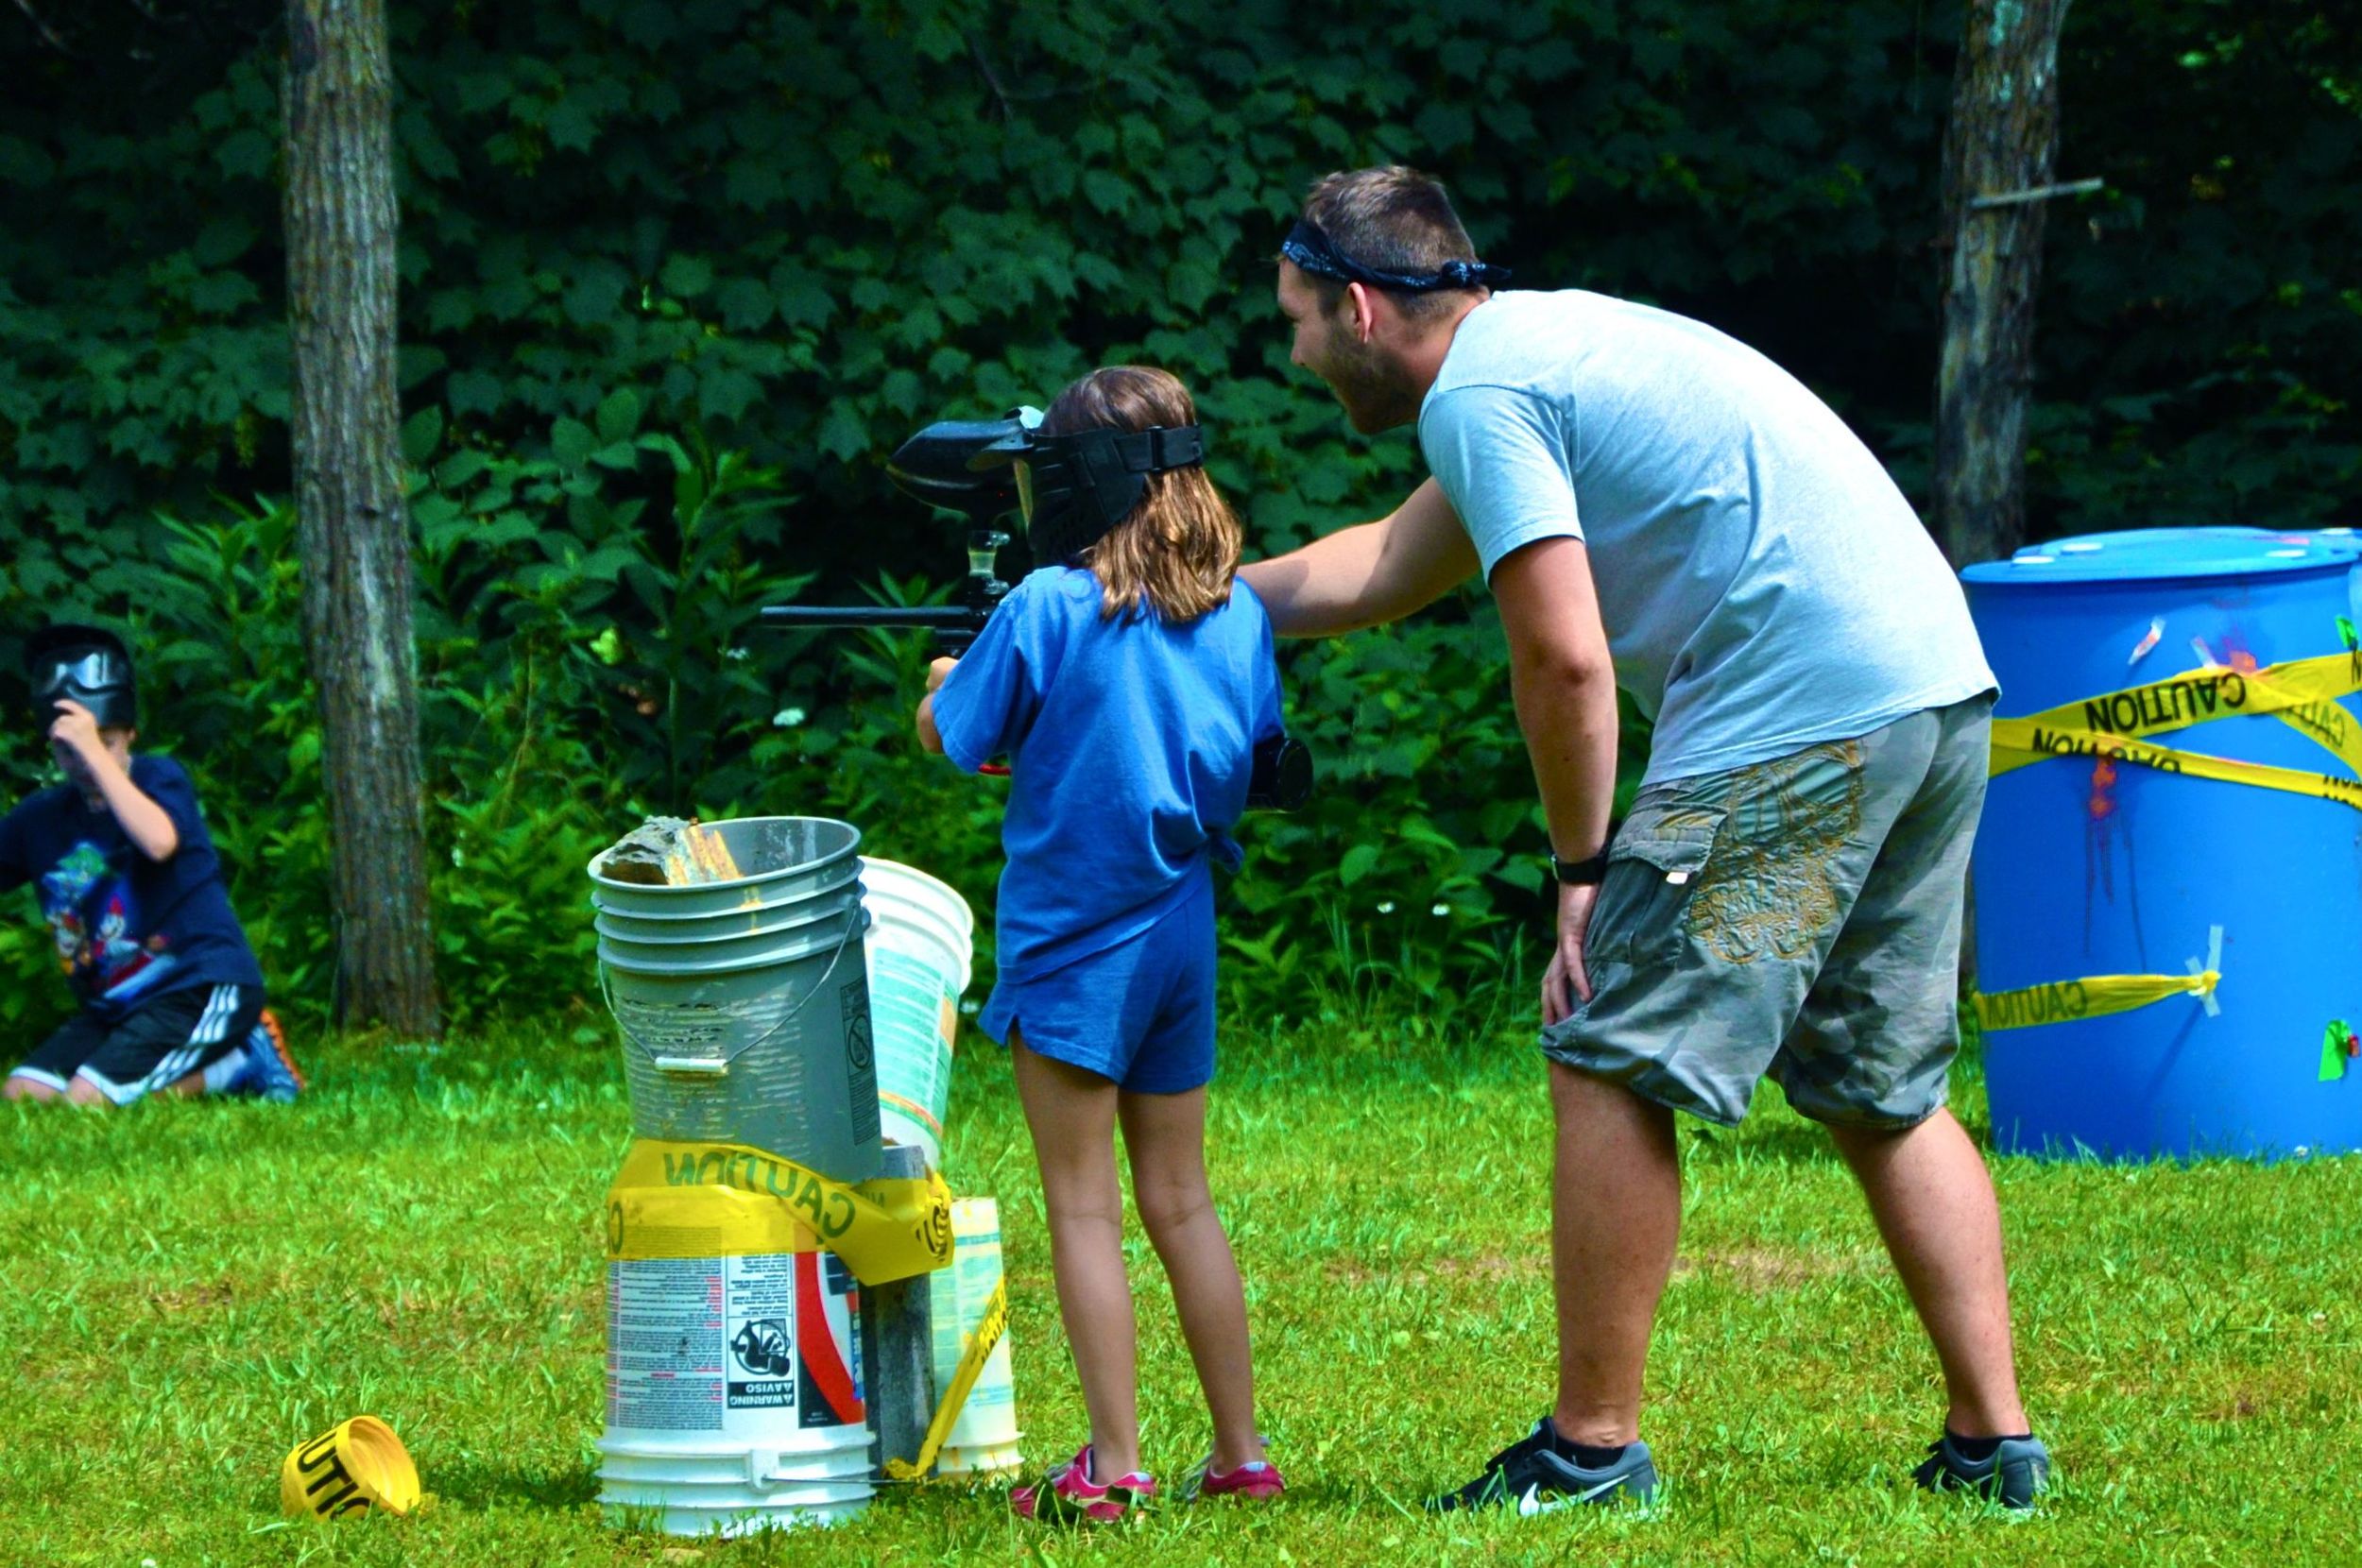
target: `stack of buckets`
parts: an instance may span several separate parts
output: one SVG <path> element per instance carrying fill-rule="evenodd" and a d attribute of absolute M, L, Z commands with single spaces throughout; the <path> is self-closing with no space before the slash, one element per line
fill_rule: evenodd
<path fill-rule="evenodd" d="M 590 862 L 602 982 L 623 1039 L 637 1138 L 750 1145 L 847 1184 L 879 1174 L 881 1136 L 919 1147 L 936 1167 L 959 998 L 968 982 L 973 915 L 952 889 L 911 868 L 859 857 L 860 830 L 844 822 L 786 816 L 712 824 L 740 875 L 734 879 L 666 886 L 619 880 Z M 855 1281 L 817 1242 L 810 1253 L 610 1261 L 607 1427 L 600 1443 L 603 1503 L 613 1517 L 691 1536 L 844 1521 L 864 1508 L 873 1491 Z M 1016 1439 L 1005 1341 L 972 1396 L 945 1457 L 974 1472 L 1014 1466 Z M 934 1276 L 936 1338 L 973 1331 L 998 1278 L 997 1221 L 990 1240 Z M 961 1287 L 981 1279 L 987 1262 L 993 1274 L 972 1305 Z M 969 1245 L 955 1212 L 955 1249 Z"/>

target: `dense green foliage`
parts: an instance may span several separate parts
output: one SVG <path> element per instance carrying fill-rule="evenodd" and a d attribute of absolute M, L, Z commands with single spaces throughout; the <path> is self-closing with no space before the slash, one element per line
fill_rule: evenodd
<path fill-rule="evenodd" d="M 925 650 L 913 639 L 830 646 L 745 634 L 751 605 L 803 588 L 916 592 L 957 572 L 952 537 L 883 485 L 881 456 L 920 421 L 1036 400 L 1098 361 L 1153 360 L 1192 383 L 1214 432 L 1213 472 L 1242 503 L 1264 550 L 1385 507 L 1417 474 L 1408 440 L 1351 438 L 1324 390 L 1287 366 L 1267 261 L 1306 179 L 1336 165 L 1405 158 L 1449 179 L 1483 249 L 1533 285 L 1582 284 L 1659 300 L 1731 329 L 1804 374 L 1918 486 L 1936 333 L 1936 170 L 1958 13 L 1944 5 L 1660 0 L 1378 7 L 1344 29 L 1315 7 L 853 0 L 800 8 L 708 0 L 394 1 L 408 432 L 417 476 L 426 731 L 446 982 L 457 1010 L 546 1004 L 580 987 L 580 859 L 641 810 L 831 810 L 986 894 L 995 797 L 921 767 L 902 733 Z M 152 739 L 183 753 L 206 786 L 277 983 L 296 995 L 325 969 L 324 836 L 283 512 L 287 480 L 274 0 L 97 1 L 0 10 L 0 663 L 25 626 L 63 608 L 129 617 L 148 645 Z M 2362 298 L 2337 265 L 2362 248 L 2346 177 L 2362 152 L 2362 43 L 2318 0 L 2080 0 L 2064 47 L 2064 177 L 2105 176 L 2109 193 L 2053 212 L 2033 471 L 2038 527 L 2351 518 L 2361 484 Z M 1232 932 L 1275 1005 L 1300 974 L 1438 981 L 1496 968 L 1515 917 L 1532 913 L 1539 836 L 1487 607 L 1470 600 L 1411 626 L 1293 656 L 1294 721 L 1323 754 L 1328 793 L 1305 820 L 1262 824 Z"/>
<path fill-rule="evenodd" d="M 2336 1563 L 2351 1560 L 2362 1505 L 2336 1456 L 2362 1435 L 2362 1233 L 2353 1158 L 2157 1168 L 1995 1159 L 2027 1406 L 2058 1457 L 2061 1490 L 2036 1517 L 2014 1524 L 1965 1500 L 1918 1494 L 1906 1476 L 1943 1417 L 1938 1372 L 1844 1167 L 1772 1093 L 1737 1133 L 1684 1124 L 1685 1229 L 1652 1351 L 1643 1429 L 1669 1483 L 1662 1508 L 1425 1517 L 1415 1500 L 1465 1478 L 1548 1406 L 1550 1370 L 1546 1099 L 1526 1030 L 1449 1008 L 1432 1020 L 1382 1009 L 1308 1030 L 1235 1032 L 1209 1109 L 1209 1162 L 1250 1297 L 1261 1424 L 1292 1486 L 1275 1507 L 1167 1504 L 1137 1525 L 1074 1541 L 1024 1530 L 997 1495 L 941 1485 L 886 1494 L 840 1532 L 702 1546 L 603 1527 L 595 1506 L 604 1355 L 600 1201 L 626 1136 L 624 1087 L 614 1052 L 528 1029 L 459 1035 L 436 1052 L 331 1046 L 312 1058 L 328 1087 L 293 1107 L 168 1102 L 113 1118 L 0 1105 L 0 1324 L 16 1353 L 0 1398 L 0 1475 L 10 1564 L 263 1568 L 1047 1564 L 1874 1565 Z M 1040 1195 L 1004 1057 L 967 1037 L 945 1146 L 951 1181 L 1001 1202 L 1023 1453 L 1038 1466 L 1072 1452 L 1087 1427 L 1056 1314 Z M 279 1519 L 276 1471 L 289 1446 L 363 1410 L 395 1426 L 438 1503 L 418 1520 L 351 1520 L 328 1532 Z M 1208 1428 L 1159 1269 L 1134 1227 L 1144 1458 L 1170 1490 L 1203 1454 Z M 1984 1101 L 1970 1069 L 1953 1099 L 1972 1117 Z"/>

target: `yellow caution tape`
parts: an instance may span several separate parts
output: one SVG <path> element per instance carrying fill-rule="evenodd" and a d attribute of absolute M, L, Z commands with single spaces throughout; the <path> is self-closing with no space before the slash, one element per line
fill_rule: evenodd
<path fill-rule="evenodd" d="M 2275 664 L 2251 672 L 2220 668 L 2203 669 L 2025 716 L 1994 720 L 1991 771 L 1994 776 L 2052 757 L 2107 758 L 2162 771 L 2314 796 L 2362 809 L 2362 781 L 2144 743 L 2143 737 L 2239 715 L 2274 716 L 2316 741 L 2362 775 L 2362 727 L 2337 700 L 2362 690 L 2362 653 L 2348 652 Z"/>
<path fill-rule="evenodd" d="M 2251 672 L 2217 667 L 2195 670 L 2162 680 L 2053 707 L 2012 722 L 2102 732 L 2132 739 L 2245 714 L 2268 714 L 2347 696 L 2362 690 L 2362 653 L 2338 653 L 2263 667 Z"/>
<path fill-rule="evenodd" d="M 2167 773 L 2249 785 L 2325 799 L 2362 809 L 2362 781 L 2185 751 L 2128 740 L 2119 736 L 2078 729 L 2053 729 L 2028 719 L 1994 719 L 1992 770 L 1996 775 L 2046 757 L 2103 757 Z"/>
<path fill-rule="evenodd" d="M 633 1142 L 608 1193 L 607 1252 L 609 1259 L 691 1258 L 828 1250 L 837 1254 L 862 1284 L 876 1285 L 927 1273 L 950 1264 L 952 1253 L 950 1190 L 938 1173 L 920 1178 L 880 1178 L 849 1186 L 775 1155 L 745 1146 L 640 1139 Z"/>
<path fill-rule="evenodd" d="M 2273 716 L 2330 751 L 2358 775 L 2362 775 L 2362 723 L 2336 701 L 2325 700 L 2282 709 Z"/>
<path fill-rule="evenodd" d="M 992 1353 L 1007 1329 L 1008 1304 L 1004 1279 L 995 1289 L 975 1334 L 968 1338 L 951 1382 L 943 1392 L 917 1456 L 910 1460 L 888 1458 L 883 1467 L 888 1477 L 900 1482 L 920 1479 L 933 1466 L 941 1449 Z"/>
<path fill-rule="evenodd" d="M 1994 993 L 1977 993 L 1972 997 L 1980 1028 L 1987 1032 L 2078 1020 L 2128 1012 L 2179 996 L 2210 999 L 2220 979 L 2219 971 L 2210 968 L 2185 975 L 2127 975 L 2090 977 Z"/>

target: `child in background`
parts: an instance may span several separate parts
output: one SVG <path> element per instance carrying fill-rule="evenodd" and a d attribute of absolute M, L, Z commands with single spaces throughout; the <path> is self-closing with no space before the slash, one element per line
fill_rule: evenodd
<path fill-rule="evenodd" d="M 1122 1202 L 1113 1133 L 1121 1124 L 1141 1220 L 1166 1272 L 1214 1428 L 1199 1491 L 1265 1499 L 1284 1487 L 1256 1428 L 1244 1295 L 1233 1254 L 1210 1198 L 1204 1160 L 1205 1105 L 1215 1056 L 1212 861 L 1236 870 L 1241 853 L 1226 832 L 1245 809 L 1254 745 L 1282 730 L 1270 622 L 1253 591 L 1236 579 L 1241 527 L 1203 469 L 1194 405 L 1179 381 L 1154 368 L 1104 368 L 1066 388 L 1035 428 L 999 444 L 993 455 L 1013 461 L 1037 569 L 1005 597 L 965 658 L 937 660 L 916 721 L 921 742 L 970 772 L 1005 754 L 1012 773 L 998 908 L 998 979 L 981 1026 L 1008 1048 L 1043 1184 L 1061 1313 L 1090 1421 L 1090 1440 L 1070 1461 L 1011 1496 L 1018 1513 L 1037 1519 L 1116 1519 L 1155 1491 L 1138 1456 L 1133 1307 L 1121 1253 Z"/>
<path fill-rule="evenodd" d="M 234 1095 L 292 1100 L 303 1084 L 264 1004 L 263 977 L 229 898 L 188 774 L 167 757 L 131 754 L 137 706 L 130 658 L 121 639 L 98 627 L 58 623 L 33 635 L 25 654 L 35 710 L 67 782 L 37 792 L 0 820 L 0 892 L 31 880 L 80 1008 L 6 1079 L 5 1098 L 101 1106 L 128 1104 L 150 1093 Z"/>

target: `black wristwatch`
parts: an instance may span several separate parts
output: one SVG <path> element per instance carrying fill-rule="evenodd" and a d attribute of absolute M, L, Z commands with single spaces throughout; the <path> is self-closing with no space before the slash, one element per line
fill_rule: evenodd
<path fill-rule="evenodd" d="M 1597 885 L 1603 880 L 1608 865 L 1608 856 L 1604 847 L 1600 853 L 1582 861 L 1568 861 L 1552 857 L 1551 862 L 1557 881 L 1563 885 Z"/>

